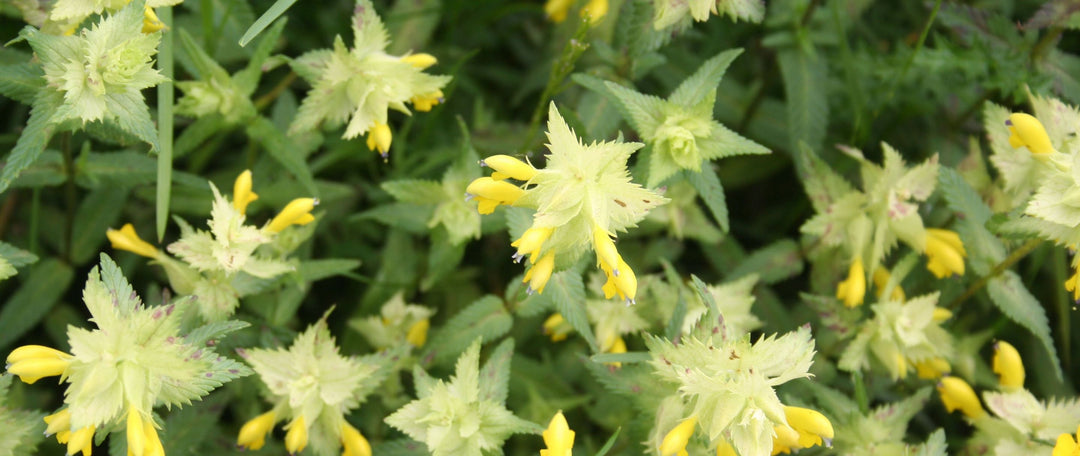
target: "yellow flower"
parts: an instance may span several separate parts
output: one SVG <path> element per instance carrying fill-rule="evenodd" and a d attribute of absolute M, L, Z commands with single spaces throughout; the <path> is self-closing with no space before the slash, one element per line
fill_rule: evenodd
<path fill-rule="evenodd" d="M 565 20 L 568 12 L 573 3 L 573 0 L 547 0 L 544 6 L 544 10 L 549 19 L 554 22 L 559 23 Z"/>
<path fill-rule="evenodd" d="M 589 18 L 590 25 L 595 25 L 606 15 L 609 8 L 609 0 L 589 0 L 585 7 L 582 8 L 580 16 Z"/>
<path fill-rule="evenodd" d="M 156 32 L 168 28 L 158 17 L 155 12 L 150 6 L 146 6 L 144 10 L 144 17 L 142 29 L 142 33 L 147 34 Z"/>
<path fill-rule="evenodd" d="M 694 430 L 697 420 L 697 416 L 691 416 L 681 422 L 664 436 L 660 446 L 660 456 L 687 456 L 686 446 Z"/>
<path fill-rule="evenodd" d="M 788 426 L 776 425 L 774 431 L 772 455 L 774 456 L 781 453 L 790 454 L 792 450 L 796 450 L 800 448 L 798 444 L 799 438 L 798 432 Z"/>
<path fill-rule="evenodd" d="M 406 341 L 416 347 L 422 347 L 426 342 L 427 334 L 430 327 L 430 319 L 424 318 L 413 324 L 408 330 L 406 336 Z"/>
<path fill-rule="evenodd" d="M 372 450 L 369 442 L 360 432 L 360 431 L 346 422 L 342 426 L 341 438 L 344 450 L 341 456 L 372 456 Z"/>
<path fill-rule="evenodd" d="M 617 265 L 618 274 L 616 275 L 613 270 L 607 269 L 606 265 L 601 262 L 601 268 L 608 279 L 602 287 L 606 299 L 610 299 L 617 294 L 621 299 L 626 301 L 628 305 L 636 304 L 636 292 L 637 282 L 635 273 L 623 259 L 619 257 Z"/>
<path fill-rule="evenodd" d="M 730 443 L 725 438 L 720 438 L 719 443 L 717 447 L 716 456 L 738 456 L 735 450 Z"/>
<path fill-rule="evenodd" d="M 114 249 L 129 251 L 148 258 L 155 259 L 160 255 L 160 251 L 152 245 L 142 240 L 136 233 L 132 224 L 128 223 L 123 226 L 120 230 L 108 229 L 106 235 Z"/>
<path fill-rule="evenodd" d="M 512 257 L 516 262 L 520 262 L 525 255 L 530 255 L 530 263 L 535 263 L 537 259 L 537 255 L 540 251 L 544 242 L 550 238 L 554 230 L 553 228 L 535 227 L 525 231 L 520 238 L 510 244 L 513 247 L 517 247 L 517 251 Z"/>
<path fill-rule="evenodd" d="M 547 429 L 542 432 L 542 437 L 547 448 L 540 450 L 540 456 L 571 456 L 575 436 L 575 432 L 570 429 L 566 420 L 561 410 L 554 415 L 551 420 Z"/>
<path fill-rule="evenodd" d="M 1054 152 L 1054 149 L 1044 127 L 1035 117 L 1025 113 L 1012 113 L 1005 122 L 1010 133 L 1009 142 L 1014 149 L 1022 146 L 1027 147 L 1030 152 L 1034 154 L 1048 154 Z"/>
<path fill-rule="evenodd" d="M 544 334 L 548 335 L 552 342 L 558 342 L 566 339 L 572 328 L 562 315 L 559 313 L 554 313 L 545 320 L 542 326 Z"/>
<path fill-rule="evenodd" d="M 28 384 L 32 384 L 43 377 L 58 376 L 63 375 L 70 364 L 72 355 L 48 347 L 37 345 L 27 345 L 18 347 L 9 354 L 6 360 L 8 373 L 19 376 L 22 381 Z"/>
<path fill-rule="evenodd" d="M 152 420 L 142 416 L 134 405 L 129 408 L 126 426 L 127 446 L 129 456 L 164 456 L 164 450 L 157 433 Z"/>
<path fill-rule="evenodd" d="M 1068 279 L 1064 282 L 1064 286 L 1067 291 L 1072 292 L 1073 297 L 1075 301 L 1080 302 L 1080 289 L 1077 285 L 1080 280 L 1080 265 L 1077 266 L 1073 275 Z"/>
<path fill-rule="evenodd" d="M 937 389 L 946 408 L 950 412 L 959 409 L 966 416 L 971 419 L 977 419 L 986 414 L 977 396 L 969 384 L 960 378 L 952 376 L 945 376 L 937 383 Z"/>
<path fill-rule="evenodd" d="M 239 432 L 237 440 L 237 445 L 250 450 L 257 450 L 262 448 L 265 443 L 265 437 L 272 432 L 276 419 L 276 415 L 274 411 L 270 411 L 260 415 L 255 418 L 248 421 L 244 424 Z"/>
<path fill-rule="evenodd" d="M 528 283 L 527 293 L 531 295 L 533 292 L 542 293 L 545 286 L 552 274 L 554 266 L 554 253 L 550 252 L 545 255 L 536 263 L 526 271 L 523 282 Z"/>
<path fill-rule="evenodd" d="M 237 177 L 234 183 L 233 194 L 233 205 L 236 210 L 242 214 L 246 212 L 246 208 L 248 204 L 258 199 L 258 195 L 252 191 L 252 174 L 250 170 L 245 170 Z"/>
<path fill-rule="evenodd" d="M 1017 350 L 1010 344 L 1004 341 L 997 341 L 994 345 L 994 355 L 992 361 L 992 371 L 999 375 L 999 383 L 1002 389 L 1006 391 L 1014 391 L 1023 388 L 1025 377 L 1025 372 L 1021 357 Z"/>
<path fill-rule="evenodd" d="M 798 433 L 798 437 L 797 442 L 800 448 L 808 448 L 812 446 L 819 445 L 831 446 L 831 441 L 834 436 L 834 431 L 830 421 L 822 414 L 814 410 L 798 407 L 788 406 L 784 406 L 784 410 L 788 425 Z"/>
<path fill-rule="evenodd" d="M 93 437 L 96 430 L 95 426 L 87 426 L 78 430 L 71 432 L 67 442 L 67 455 L 73 455 L 81 451 L 84 456 L 91 456 L 93 445 Z"/>
<path fill-rule="evenodd" d="M 378 151 L 384 160 L 388 159 L 388 154 L 392 139 L 392 133 L 388 125 L 383 123 L 375 122 L 367 134 L 366 144 L 370 151 Z"/>
<path fill-rule="evenodd" d="M 495 180 L 503 180 L 507 178 L 511 178 L 523 181 L 527 181 L 533 178 L 539 171 L 531 165 L 516 158 L 505 155 L 492 155 L 480 161 L 481 166 L 491 167 L 494 171 L 490 177 Z"/>
<path fill-rule="evenodd" d="M 883 267 L 878 267 L 872 275 L 872 279 L 876 292 L 877 299 L 880 299 L 884 289 L 891 277 L 890 271 Z M 905 295 L 898 283 L 893 289 L 889 299 L 899 301 L 905 301 Z"/>
<path fill-rule="evenodd" d="M 963 275 L 965 271 L 964 260 L 966 253 L 965 249 L 957 233 L 949 230 L 929 228 L 926 231 L 926 248 L 925 252 L 928 257 L 927 267 L 938 279 L 953 275 Z"/>
<path fill-rule="evenodd" d="M 1051 456 L 1080 456 L 1080 425 L 1078 425 L 1077 433 L 1077 437 L 1075 440 L 1071 434 L 1063 434 L 1059 435 Z"/>
<path fill-rule="evenodd" d="M 864 299 L 866 288 L 865 272 L 862 259 L 857 257 L 850 266 L 847 279 L 838 284 L 837 289 L 836 297 L 844 302 L 845 306 L 850 307 L 855 307 L 861 305 Z"/>
<path fill-rule="evenodd" d="M 66 443 L 67 439 L 61 439 L 60 434 L 65 433 L 70 434 L 70 422 L 71 414 L 69 408 L 64 408 L 58 412 L 44 417 L 44 420 L 47 425 L 45 436 L 47 437 L 55 434 L 59 443 Z"/>
<path fill-rule="evenodd" d="M 444 100 L 444 93 L 440 90 L 436 90 L 433 92 L 412 97 L 410 100 L 416 110 L 420 112 L 429 112 L 434 106 L 443 102 Z M 387 150 L 389 147 L 389 140 L 387 143 Z"/>
<path fill-rule="evenodd" d="M 615 336 L 613 340 L 609 343 L 605 343 L 605 348 L 601 351 L 609 353 L 616 354 L 627 353 L 627 347 L 624 339 L 620 336 Z M 604 363 L 615 368 L 621 368 L 621 362 Z"/>
<path fill-rule="evenodd" d="M 935 307 L 932 314 L 932 322 L 939 323 L 949 319 L 952 315 L 952 312 L 947 309 L 940 307 Z"/>
<path fill-rule="evenodd" d="M 428 53 L 417 53 L 401 57 L 401 60 L 419 69 L 425 69 L 436 64 L 437 62 L 437 58 Z"/>
<path fill-rule="evenodd" d="M 479 201 L 478 212 L 481 214 L 491 214 L 498 205 L 512 205 L 525 192 L 522 188 L 507 182 L 494 179 L 490 177 L 482 177 L 476 179 L 470 183 L 466 189 L 466 201 L 475 198 Z"/>
<path fill-rule="evenodd" d="M 922 379 L 937 379 L 951 372 L 951 367 L 948 361 L 942 358 L 931 358 L 914 363 L 916 371 L 918 377 Z"/>
<path fill-rule="evenodd" d="M 300 415 L 291 422 L 287 427 L 287 431 L 285 439 L 285 445 L 290 454 L 298 454 L 305 448 L 308 442 L 308 434 L 304 416 Z"/>
<path fill-rule="evenodd" d="M 305 225 L 315 220 L 314 216 L 309 213 L 318 205 L 319 201 L 313 198 L 296 198 L 286 205 L 286 206 L 278 215 L 274 217 L 264 229 L 272 233 L 277 233 L 292 225 Z"/>

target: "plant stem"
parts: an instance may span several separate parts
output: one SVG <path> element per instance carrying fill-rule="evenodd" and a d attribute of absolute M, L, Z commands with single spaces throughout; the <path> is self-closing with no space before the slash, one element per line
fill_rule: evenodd
<path fill-rule="evenodd" d="M 993 268 L 990 272 L 968 287 L 968 289 L 960 296 L 951 301 L 946 307 L 948 310 L 954 310 L 964 301 L 972 297 L 976 293 L 987 285 L 990 279 L 994 278 L 1026 256 L 1042 244 L 1043 240 L 1039 239 L 1032 239 L 1014 251 L 1005 259 Z"/>
<path fill-rule="evenodd" d="M 584 41 L 589 28 L 589 20 L 583 17 L 579 22 L 577 30 L 564 46 L 559 58 L 554 63 L 550 76 L 531 117 L 528 132 L 525 136 L 525 140 L 520 148 L 519 153 L 523 154 L 529 152 L 539 131 L 540 123 L 547 108 L 548 103 L 557 92 L 565 79 L 573 70 L 576 62 L 589 46 Z"/>
<path fill-rule="evenodd" d="M 167 79 L 157 87 L 158 105 L 158 136 L 160 149 L 158 152 L 156 194 L 156 234 L 159 242 L 163 239 L 168 217 L 171 192 L 172 161 L 174 120 L 173 115 L 174 87 L 173 83 L 174 71 L 173 50 L 174 46 L 173 33 L 169 32 L 163 34 L 158 57 L 159 72 Z M 168 26 L 173 24 L 171 7 L 162 7 L 158 12 L 160 20 Z"/>
<path fill-rule="evenodd" d="M 267 107 L 275 100 L 297 79 L 298 75 L 294 72 L 291 72 L 286 76 L 267 93 L 256 99 L 254 103 L 256 110 L 260 111 Z"/>

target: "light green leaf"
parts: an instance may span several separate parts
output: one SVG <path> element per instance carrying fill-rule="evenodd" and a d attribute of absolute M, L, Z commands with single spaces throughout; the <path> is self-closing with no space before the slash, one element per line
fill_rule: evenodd
<path fill-rule="evenodd" d="M 792 150 L 798 150 L 800 141 L 804 142 L 813 150 L 820 150 L 823 145 L 828 121 L 827 72 L 826 61 L 819 55 L 812 55 L 800 46 L 779 51 L 777 58 L 786 93 L 788 125 Z"/>
<path fill-rule="evenodd" d="M 1047 317 L 1044 308 L 1032 294 L 1027 290 L 1018 274 L 1010 270 L 1006 270 L 999 276 L 990 279 L 987 285 L 987 292 L 993 303 L 1010 319 L 1029 330 L 1043 345 L 1053 362 L 1055 376 L 1060 380 L 1062 378 L 1061 363 L 1050 335 L 1050 330 Z"/>
<path fill-rule="evenodd" d="M 284 12 L 296 2 L 296 0 L 277 0 L 274 4 L 255 21 L 245 32 L 239 41 L 241 47 L 245 46 L 258 35 L 268 26 L 284 13 Z"/>
<path fill-rule="evenodd" d="M 564 318 L 586 341 L 593 352 L 600 351 L 589 321 L 585 305 L 586 301 L 585 288 L 581 273 L 572 269 L 555 273 L 550 278 L 544 290 L 543 296 L 547 296 L 554 305 L 554 307 Z"/>
<path fill-rule="evenodd" d="M 514 353 L 514 342 L 513 338 L 508 338 L 497 346 L 495 350 L 491 353 L 480 372 L 479 399 L 490 401 L 500 404 L 505 404 L 508 393 L 508 385 L 510 377 L 511 360 Z"/>
<path fill-rule="evenodd" d="M 38 93 L 45 85 L 44 75 L 40 66 L 29 63 L 20 63 L 9 65 L 0 65 L 0 93 L 4 96 L 28 105 L 32 104 Z"/>
<path fill-rule="evenodd" d="M 15 268 L 20 268 L 35 263 L 39 260 L 39 257 L 28 251 L 20 249 L 10 244 L 0 241 L 0 257 L 4 258 L 9 264 Z"/>
<path fill-rule="evenodd" d="M 298 267 L 297 270 L 304 281 L 308 282 L 312 282 L 339 275 L 349 275 L 354 270 L 360 266 L 360 260 L 350 259 L 326 258 L 327 259 L 309 260 L 302 261 Z"/>
<path fill-rule="evenodd" d="M 0 178 L 0 193 L 7 189 L 20 173 L 36 161 L 44 150 L 55 129 L 51 119 L 56 108 L 58 94 L 51 94 L 47 96 L 39 96 L 35 101 L 27 124 L 20 135 L 14 147 L 6 158 Z"/>
<path fill-rule="evenodd" d="M 817 154 L 806 142 L 800 141 L 798 147 L 795 161 L 805 190 L 815 211 L 820 214 L 825 213 L 834 202 L 843 196 L 854 191 L 853 187 L 839 175 L 823 160 Z"/>
<path fill-rule="evenodd" d="M 707 96 L 709 92 L 716 89 L 731 62 L 744 51 L 740 47 L 722 52 L 703 63 L 691 76 L 684 80 L 667 99 L 673 103 L 686 106 L 692 106 Z"/>
<path fill-rule="evenodd" d="M 381 187 L 399 201 L 407 203 L 418 204 L 436 204 L 442 202 L 446 197 L 446 192 L 441 184 L 434 181 L 414 179 L 408 179 L 383 182 Z M 464 199 L 464 193 L 460 196 Z"/>
<path fill-rule="evenodd" d="M 720 226 L 721 230 L 725 232 L 729 231 L 730 227 L 725 197 L 722 185 L 711 164 L 705 163 L 699 173 L 687 171 L 685 173 L 689 182 L 693 185 Z"/>

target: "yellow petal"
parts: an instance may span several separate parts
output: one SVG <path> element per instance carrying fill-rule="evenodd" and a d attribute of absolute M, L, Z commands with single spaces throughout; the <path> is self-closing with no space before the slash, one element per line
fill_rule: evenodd
<path fill-rule="evenodd" d="M 517 186 L 504 181 L 497 181 L 489 177 L 481 177 L 471 182 L 466 189 L 466 193 L 470 195 L 474 195 L 496 201 L 502 204 L 513 204 L 520 196 L 524 194 L 524 190 Z"/>
<path fill-rule="evenodd" d="M 252 450 L 257 450 L 263 447 L 265 443 L 265 437 L 273 430 L 273 426 L 276 420 L 276 415 L 274 411 L 269 411 L 260 415 L 255 418 L 250 420 L 243 425 L 238 435 L 237 441 L 237 445 Z"/>
<path fill-rule="evenodd" d="M 834 436 L 834 430 L 829 420 L 822 414 L 814 410 L 800 407 L 786 406 L 784 408 L 786 418 L 789 425 L 799 434 L 798 443 L 801 448 L 807 448 L 816 445 L 822 445 L 823 441 L 829 443 Z"/>
<path fill-rule="evenodd" d="M 144 422 L 140 414 L 134 406 L 131 406 L 128 411 L 126 423 L 126 431 L 128 454 L 136 456 L 144 456 L 146 444 L 146 432 L 143 428 Z"/>
<path fill-rule="evenodd" d="M 46 346 L 36 345 L 25 345 L 16 348 L 7 357 L 6 362 L 12 364 L 21 361 L 32 359 L 71 359 L 72 355 L 66 353 Z"/>
<path fill-rule="evenodd" d="M 108 229 L 106 235 L 114 249 L 129 251 L 136 254 L 153 259 L 158 257 L 159 253 L 158 249 L 152 245 L 142 240 L 136 233 L 132 224 L 128 223 L 123 226 L 120 230 Z"/>
<path fill-rule="evenodd" d="M 292 225 L 305 225 L 313 221 L 314 217 L 310 213 L 319 202 L 316 198 L 296 198 L 286 205 L 286 206 L 264 229 L 272 233 L 277 233 Z"/>
<path fill-rule="evenodd" d="M 368 131 L 366 143 L 369 150 L 378 151 L 384 160 L 388 157 L 388 152 L 392 142 L 392 133 L 388 125 L 383 123 L 375 122 L 374 126 Z"/>
<path fill-rule="evenodd" d="M 850 267 L 847 279 L 838 284 L 837 289 L 836 297 L 844 302 L 845 306 L 850 307 L 855 307 L 861 305 L 864 299 L 866 288 L 865 271 L 861 258 L 855 258 Z"/>
<path fill-rule="evenodd" d="M 507 178 L 507 177 L 523 181 L 527 181 L 533 178 L 538 172 L 533 166 L 518 159 L 507 155 L 494 155 L 481 160 L 481 165 L 491 167 L 495 172 L 491 175 L 494 180 L 500 180 Z"/>
<path fill-rule="evenodd" d="M 1013 391 L 1023 388 L 1025 377 L 1025 370 L 1019 353 L 1012 345 L 1004 341 L 997 341 L 994 345 L 994 355 L 992 361 L 992 371 L 999 375 L 999 383 L 1003 390 L 1008 391 Z"/>
<path fill-rule="evenodd" d="M 530 255 L 530 262 L 535 263 L 537 256 L 536 254 L 540 252 L 544 242 L 548 240 L 553 233 L 554 228 L 542 227 L 533 227 L 525 231 L 520 238 L 511 243 L 511 247 L 517 247 L 517 251 L 513 257 L 515 261 L 520 262 L 525 255 Z"/>
<path fill-rule="evenodd" d="M 953 275 L 963 275 L 965 271 L 964 258 L 967 254 L 957 233 L 947 230 L 928 228 L 926 232 L 926 248 L 925 252 L 928 258 L 927 268 L 939 279 Z"/>
<path fill-rule="evenodd" d="M 237 177 L 234 183 L 233 194 L 233 205 L 236 210 L 242 214 L 246 212 L 246 208 L 248 204 L 258 199 L 258 195 L 252 192 L 252 174 L 250 170 L 245 170 Z"/>
<path fill-rule="evenodd" d="M 1013 113 L 1005 120 L 1011 135 L 1009 139 L 1011 145 L 1015 148 L 1022 146 L 1027 147 L 1030 152 L 1034 154 L 1048 154 L 1054 152 L 1054 149 L 1044 127 L 1038 119 L 1026 113 Z"/>
<path fill-rule="evenodd" d="M 70 418 L 71 416 L 69 408 L 64 408 L 58 412 L 43 418 L 47 426 L 45 434 L 47 436 L 70 430 Z"/>
<path fill-rule="evenodd" d="M 342 444 L 345 450 L 344 456 L 372 456 L 372 451 L 369 441 L 355 428 L 348 423 L 342 424 L 341 433 Z"/>
<path fill-rule="evenodd" d="M 660 446 L 660 456 L 672 456 L 677 455 L 686 451 L 686 446 L 695 428 L 697 420 L 696 416 L 691 416 L 681 422 L 665 435 Z"/>
<path fill-rule="evenodd" d="M 554 265 L 554 252 L 550 252 L 545 255 L 535 264 L 530 267 L 526 273 L 523 282 L 530 283 L 526 293 L 536 292 L 542 294 L 547 282 L 550 278 L 552 274 Z"/>
<path fill-rule="evenodd" d="M 41 378 L 62 375 L 70 364 L 70 361 L 66 359 L 50 358 L 30 358 L 12 364 L 7 367 L 7 372 L 11 374 L 19 376 L 22 381 L 28 384 L 32 384 Z"/>
<path fill-rule="evenodd" d="M 937 385 L 937 389 L 946 408 L 950 412 L 958 409 L 969 418 L 976 419 L 986 414 L 978 398 L 972 388 L 963 380 L 957 377 L 951 376 L 946 376 L 941 379 Z"/>
<path fill-rule="evenodd" d="M 542 432 L 542 437 L 546 447 L 546 453 L 555 456 L 562 456 L 569 455 L 573 447 L 575 436 L 575 432 L 570 429 L 562 411 L 558 411 L 550 421 L 547 429 Z"/>
<path fill-rule="evenodd" d="M 595 25 L 602 20 L 602 19 L 607 13 L 609 8 L 609 4 L 608 0 L 589 0 L 585 7 L 583 7 L 580 13 L 582 17 L 588 17 L 590 25 Z"/>
<path fill-rule="evenodd" d="M 412 54 L 402 57 L 401 60 L 419 69 L 425 69 L 434 65 L 437 63 L 437 58 L 428 53 L 415 53 L 417 54 Z"/>
<path fill-rule="evenodd" d="M 549 19 L 554 22 L 559 23 L 565 20 L 573 0 L 547 0 L 544 6 L 544 10 Z"/>
<path fill-rule="evenodd" d="M 94 426 L 87 426 L 71 433 L 70 439 L 67 444 L 67 449 L 66 454 L 70 456 L 82 451 L 83 456 L 91 456 L 93 445 L 93 437 L 96 430 Z"/>
<path fill-rule="evenodd" d="M 922 379 L 937 379 L 951 372 L 951 367 L 947 360 L 940 358 L 931 358 L 929 359 L 923 360 L 914 364 L 916 371 L 918 377 Z"/>
<path fill-rule="evenodd" d="M 606 266 L 606 270 L 612 271 L 613 275 L 618 276 L 620 272 L 618 268 L 621 258 L 616 248 L 607 231 L 597 224 L 594 224 L 593 231 L 593 244 L 597 257 L 598 265 L 602 265 Z"/>
<path fill-rule="evenodd" d="M 416 347 L 421 347 L 426 343 L 426 339 L 430 325 L 429 319 L 425 318 L 413 324 L 408 330 L 406 336 L 406 341 Z"/>
<path fill-rule="evenodd" d="M 891 275 L 887 269 L 883 267 L 878 267 L 872 275 L 872 281 L 876 290 L 876 296 L 880 299 L 885 287 L 891 278 Z M 889 299 L 896 301 L 905 301 L 905 295 L 898 283 L 893 289 Z"/>
<path fill-rule="evenodd" d="M 144 18 L 141 32 L 145 34 L 153 33 L 168 28 L 159 18 L 151 7 L 146 6 L 144 10 Z"/>
<path fill-rule="evenodd" d="M 308 440 L 308 435 L 304 417 L 301 415 L 295 419 L 289 424 L 285 439 L 285 445 L 290 454 L 296 454 L 302 451 L 306 447 Z"/>

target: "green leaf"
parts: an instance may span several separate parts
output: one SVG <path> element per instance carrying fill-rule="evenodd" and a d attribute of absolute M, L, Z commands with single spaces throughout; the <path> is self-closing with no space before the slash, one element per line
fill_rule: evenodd
<path fill-rule="evenodd" d="M 195 150 L 213 135 L 225 129 L 226 125 L 223 117 L 217 113 L 201 117 L 186 127 L 176 139 L 174 143 L 174 158 L 180 158 Z"/>
<path fill-rule="evenodd" d="M 804 142 L 813 150 L 820 150 L 824 143 L 829 111 L 827 84 L 827 69 L 825 60 L 818 55 L 810 55 L 802 46 L 781 50 L 777 57 L 786 93 L 788 126 L 792 150 L 798 150 L 800 141 Z"/>
<path fill-rule="evenodd" d="M 4 258 L 10 265 L 16 268 L 20 268 L 37 262 L 40 259 L 35 255 L 28 251 L 20 249 L 10 244 L 0 241 L 0 257 Z"/>
<path fill-rule="evenodd" d="M 418 204 L 436 204 L 442 202 L 446 197 L 446 191 L 440 183 L 434 181 L 414 179 L 408 179 L 383 182 L 381 187 L 399 201 L 407 203 Z"/>
<path fill-rule="evenodd" d="M 105 186 L 92 191 L 86 195 L 76 212 L 72 229 L 71 248 L 70 256 L 72 263 L 78 265 L 83 264 L 94 259 L 101 246 L 106 240 L 105 233 L 110 227 L 117 226 L 122 211 L 126 204 L 128 197 L 128 189 L 121 187 L 113 187 Z"/>
<path fill-rule="evenodd" d="M 614 445 L 620 433 L 622 428 L 620 427 L 616 429 L 616 430 L 602 447 L 596 454 L 595 456 L 605 456 L 610 450 Z"/>
<path fill-rule="evenodd" d="M 55 97 L 39 96 L 35 101 L 27 124 L 20 135 L 15 146 L 6 158 L 0 178 L 0 193 L 6 190 L 22 171 L 35 162 L 44 150 L 55 128 L 51 123 L 50 119 L 55 109 Z"/>
<path fill-rule="evenodd" d="M 269 120 L 261 116 L 256 116 L 247 127 L 246 131 L 250 139 L 259 142 L 276 161 L 281 164 L 283 168 L 298 179 L 311 196 L 318 196 L 318 192 L 314 184 L 314 180 L 311 172 L 303 157 L 297 154 L 300 149 L 279 129 Z"/>
<path fill-rule="evenodd" d="M 241 47 L 245 46 L 296 2 L 296 0 L 278 0 L 251 25 L 243 35 L 239 41 Z"/>
<path fill-rule="evenodd" d="M 987 285 L 987 292 L 993 303 L 1010 319 L 1029 330 L 1042 344 L 1053 361 L 1054 373 L 1058 380 L 1062 379 L 1061 363 L 1051 338 L 1048 321 L 1044 308 L 1023 284 L 1019 275 L 1013 271 L 1007 269 L 999 276 L 990 279 Z"/>
<path fill-rule="evenodd" d="M 514 353 L 514 341 L 511 337 L 499 344 L 491 354 L 481 370 L 479 378 L 482 379 L 479 386 L 481 400 L 489 400 L 501 404 L 505 404 L 508 393 L 508 386 L 510 375 L 512 357 Z"/>
<path fill-rule="evenodd" d="M 572 269 L 554 273 L 546 285 L 542 296 L 546 296 L 554 305 L 554 307 L 564 318 L 586 341 L 593 352 L 600 351 L 589 321 L 585 306 L 586 302 L 585 288 L 582 277 L 581 272 Z"/>
<path fill-rule="evenodd" d="M 427 273 L 421 282 L 420 287 L 422 291 L 427 291 L 440 280 L 457 269 L 465 254 L 466 242 L 454 244 L 450 242 L 449 235 L 445 229 L 438 227 L 431 231 L 431 247 L 428 257 Z"/>
<path fill-rule="evenodd" d="M 711 91 L 716 89 L 726 71 L 732 62 L 736 58 L 744 51 L 740 47 L 722 52 L 706 61 L 691 76 L 684 80 L 668 98 L 670 102 L 685 106 L 693 106 L 708 96 Z"/>
<path fill-rule="evenodd" d="M 733 279 L 751 274 L 758 274 L 761 283 L 772 284 L 801 274 L 803 270 L 803 265 L 800 246 L 792 239 L 783 239 L 754 252 L 748 257 L 734 270 L 729 273 L 727 277 Z"/>
<path fill-rule="evenodd" d="M 16 291 L 4 304 L 0 312 L 0 352 L 4 351 L 12 343 L 35 327 L 50 311 L 67 289 L 73 279 L 74 273 L 71 267 L 55 259 L 50 258 L 36 264 L 26 275 L 26 279 Z"/>
<path fill-rule="evenodd" d="M 504 306 L 502 300 L 494 296 L 488 295 L 474 302 L 454 316 L 441 328 L 433 334 L 421 359 L 430 359 L 432 364 L 440 364 L 454 359 L 479 337 L 486 341 L 490 341 L 507 333 L 512 326 L 513 318 Z"/>
<path fill-rule="evenodd" d="M 726 205 L 726 200 L 722 185 L 711 164 L 706 162 L 703 166 L 700 173 L 686 171 L 685 174 L 688 180 L 698 193 L 724 232 L 728 232 L 730 228 L 728 212 Z"/>
<path fill-rule="evenodd" d="M 985 226 L 993 214 L 975 191 L 962 177 L 958 172 L 950 168 L 941 167 L 939 177 L 940 186 L 951 209 L 957 213 L 956 230 L 961 237 L 968 255 L 968 262 L 977 274 L 986 275 L 998 264 L 1005 260 L 1007 253 L 1001 241 L 988 230 Z"/>
<path fill-rule="evenodd" d="M 353 270 L 360 266 L 361 261 L 354 259 L 347 259 L 327 258 L 329 259 L 308 260 L 302 261 L 297 270 L 304 281 L 308 282 L 312 282 L 335 276 L 344 275 L 344 276 L 351 275 Z"/>
<path fill-rule="evenodd" d="M 0 94 L 24 104 L 31 105 L 39 92 L 45 85 L 44 74 L 40 65 L 28 63 L 21 63 L 10 65 L 0 65 Z"/>

